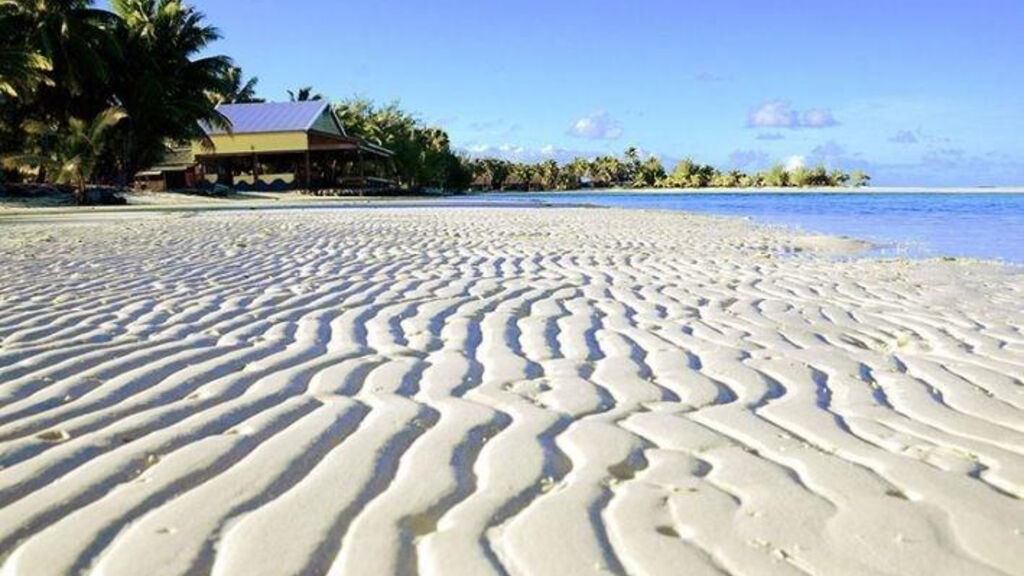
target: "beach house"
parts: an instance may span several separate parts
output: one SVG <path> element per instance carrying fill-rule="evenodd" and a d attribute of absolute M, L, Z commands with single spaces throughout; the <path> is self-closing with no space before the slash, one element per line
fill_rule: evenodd
<path fill-rule="evenodd" d="M 349 190 L 386 189 L 392 186 L 390 179 L 392 153 L 388 150 L 347 134 L 326 100 L 297 102 L 232 104 L 219 106 L 218 110 L 228 121 L 230 125 L 218 126 L 203 124 L 206 139 L 193 141 L 192 152 L 200 177 L 210 184 L 219 184 L 239 190 Z"/>

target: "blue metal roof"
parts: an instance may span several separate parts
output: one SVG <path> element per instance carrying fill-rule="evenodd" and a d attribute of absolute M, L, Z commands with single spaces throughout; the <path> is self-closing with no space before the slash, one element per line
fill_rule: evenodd
<path fill-rule="evenodd" d="M 307 101 L 303 102 L 224 104 L 217 107 L 218 111 L 230 120 L 232 133 L 256 133 L 298 131 L 306 131 L 310 129 L 328 106 L 328 101 Z M 203 124 L 202 128 L 208 135 L 224 134 L 228 131 Z"/>

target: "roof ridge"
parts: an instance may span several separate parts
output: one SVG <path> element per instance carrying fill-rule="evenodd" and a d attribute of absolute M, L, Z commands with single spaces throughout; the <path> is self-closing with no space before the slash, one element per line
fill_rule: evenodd
<path fill-rule="evenodd" d="M 318 108 L 317 114 L 313 117 L 305 128 L 306 131 L 310 131 L 322 115 L 325 108 L 329 106 L 329 102 L 325 100 L 317 100 L 323 104 Z"/>

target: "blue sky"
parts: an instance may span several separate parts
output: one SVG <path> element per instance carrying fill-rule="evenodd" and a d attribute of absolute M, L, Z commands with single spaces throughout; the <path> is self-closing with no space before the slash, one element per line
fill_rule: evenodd
<path fill-rule="evenodd" d="M 398 100 L 428 123 L 443 125 L 458 148 L 528 160 L 577 154 L 618 153 L 632 144 L 669 162 L 687 156 L 723 167 L 754 169 L 776 162 L 817 163 L 869 170 L 879 185 L 1024 185 L 1024 2 L 1004 0 L 761 0 L 674 1 L 534 0 L 301 0 L 192 0 L 225 35 L 216 50 L 234 57 L 248 74 L 259 76 L 261 96 L 286 100 L 286 89 L 307 85 L 335 99 L 359 94 L 380 101 Z"/>

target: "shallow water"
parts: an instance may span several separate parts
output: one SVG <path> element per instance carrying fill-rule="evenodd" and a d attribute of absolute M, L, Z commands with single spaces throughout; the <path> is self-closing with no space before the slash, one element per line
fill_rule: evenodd
<path fill-rule="evenodd" d="M 996 259 L 1024 265 L 1024 193 L 827 193 L 805 192 L 781 194 L 753 193 L 651 193 L 626 191 L 609 193 L 508 193 L 479 195 L 478 199 L 513 201 L 540 201 L 556 204 L 584 204 L 627 208 L 675 210 L 750 217 L 760 222 L 780 224 L 808 231 L 870 240 L 878 245 L 878 255 L 921 257 L 945 256 Z"/>

